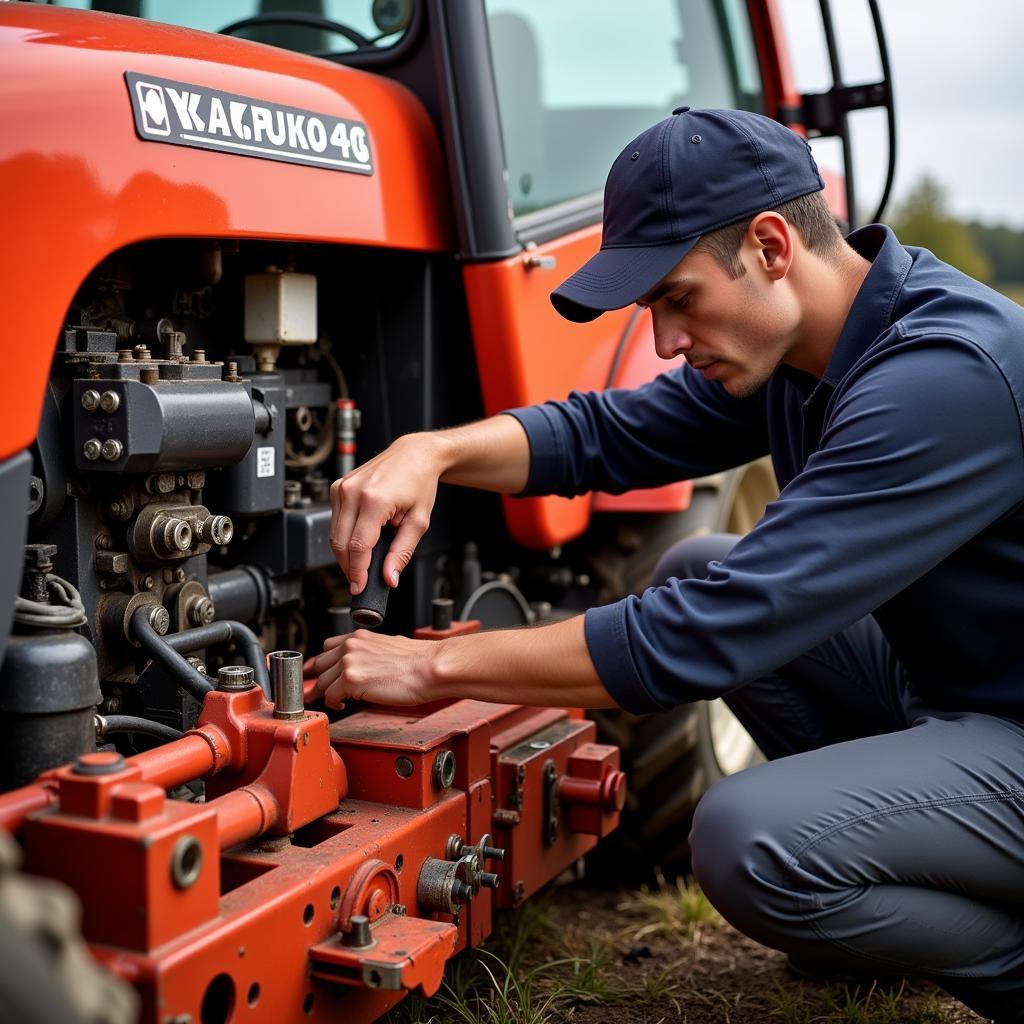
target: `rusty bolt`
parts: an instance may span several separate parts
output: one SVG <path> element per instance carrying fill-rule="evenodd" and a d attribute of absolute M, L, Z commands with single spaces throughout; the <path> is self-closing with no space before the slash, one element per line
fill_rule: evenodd
<path fill-rule="evenodd" d="M 133 352 L 134 359 L 139 360 L 149 360 L 151 357 L 151 353 L 147 346 L 141 344 L 134 347 Z"/>
<path fill-rule="evenodd" d="M 131 499 L 126 496 L 122 496 L 113 500 L 108 507 L 108 512 L 111 518 L 120 521 L 124 521 L 131 517 L 133 506 Z"/>
<path fill-rule="evenodd" d="M 187 612 L 189 620 L 193 626 L 203 626 L 213 622 L 215 615 L 215 609 L 214 604 L 209 597 L 204 596 L 195 599 L 189 603 Z"/>
<path fill-rule="evenodd" d="M 141 383 L 152 386 L 159 382 L 159 373 L 158 368 L 154 366 L 142 368 L 140 372 L 140 379 Z"/>
<path fill-rule="evenodd" d="M 147 616 L 150 624 L 158 635 L 165 635 L 170 627 L 170 616 L 168 610 L 161 605 L 153 607 Z"/>
<path fill-rule="evenodd" d="M 82 450 L 83 456 L 89 461 L 95 461 L 99 459 L 102 453 L 103 446 L 99 439 L 95 438 L 91 438 L 84 442 Z"/>
<path fill-rule="evenodd" d="M 118 362 L 131 362 L 133 358 L 133 353 L 131 349 L 118 349 L 117 352 L 118 358 Z"/>
<path fill-rule="evenodd" d="M 99 392 L 93 389 L 88 389 L 81 395 L 81 405 L 87 412 L 92 413 L 98 410 L 101 404 L 101 396 Z"/>
<path fill-rule="evenodd" d="M 24 560 L 25 568 L 41 572 L 50 572 L 53 567 L 52 560 L 57 552 L 57 546 L 53 544 L 34 543 L 25 545 L 24 554 Z"/>
<path fill-rule="evenodd" d="M 98 572 L 105 572 L 117 574 L 123 574 L 127 572 L 129 567 L 128 555 L 124 552 L 98 551 L 95 557 L 95 567 Z"/>

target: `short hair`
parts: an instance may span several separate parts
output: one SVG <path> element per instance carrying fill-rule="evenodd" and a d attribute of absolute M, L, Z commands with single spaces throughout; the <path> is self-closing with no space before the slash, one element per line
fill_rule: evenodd
<path fill-rule="evenodd" d="M 777 212 L 798 232 L 806 248 L 829 262 L 835 262 L 845 242 L 822 193 L 818 190 L 761 212 Z M 739 249 L 749 227 L 756 215 L 701 236 L 694 249 L 710 254 L 732 279 L 741 278 L 747 271 L 738 258 Z"/>

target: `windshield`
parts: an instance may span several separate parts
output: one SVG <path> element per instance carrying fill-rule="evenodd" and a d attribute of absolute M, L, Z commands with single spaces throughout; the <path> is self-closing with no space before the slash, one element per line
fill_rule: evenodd
<path fill-rule="evenodd" d="M 262 23 L 232 30 L 231 35 L 310 54 L 342 56 L 356 51 L 381 50 L 394 46 L 403 36 L 409 24 L 415 0 L 254 0 L 119 0 L 30 0 L 56 6 L 126 15 L 212 32 L 219 32 L 246 19 L 262 17 Z"/>

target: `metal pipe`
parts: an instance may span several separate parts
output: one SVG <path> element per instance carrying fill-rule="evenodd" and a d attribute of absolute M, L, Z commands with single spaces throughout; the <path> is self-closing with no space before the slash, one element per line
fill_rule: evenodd
<path fill-rule="evenodd" d="M 302 669 L 303 659 L 301 653 L 290 651 L 276 651 L 269 655 L 271 681 L 275 708 L 274 718 L 293 721 L 305 715 Z"/>
<path fill-rule="evenodd" d="M 252 784 L 233 791 L 209 802 L 206 807 L 215 809 L 217 814 L 218 841 L 221 849 L 226 849 L 240 842 L 263 834 L 276 823 L 280 815 L 280 808 L 274 795 L 262 785 Z"/>
<path fill-rule="evenodd" d="M 96 715 L 97 732 L 100 737 L 118 733 L 138 733 L 156 738 L 165 741 L 174 741 L 182 738 L 182 732 L 167 725 L 137 716 L 117 715 Z"/>
<path fill-rule="evenodd" d="M 164 643 L 174 651 L 180 653 L 186 653 L 233 640 L 241 647 L 247 663 L 253 670 L 255 679 L 267 697 L 271 700 L 271 690 L 267 667 L 260 641 L 252 630 L 240 621 L 224 620 L 187 630 L 162 638 Z"/>
<path fill-rule="evenodd" d="M 209 574 L 207 585 L 208 594 L 216 607 L 218 618 L 246 622 L 260 622 L 269 605 L 269 585 L 265 573 L 256 566 L 239 566 L 223 571 Z"/>
<path fill-rule="evenodd" d="M 142 780 L 167 789 L 213 773 L 216 767 L 216 760 L 210 742 L 198 733 L 189 733 L 174 742 L 132 756 L 127 763 L 138 767 L 142 774 Z"/>
<path fill-rule="evenodd" d="M 160 664 L 184 690 L 194 697 L 201 705 L 207 693 L 211 692 L 214 688 L 207 678 L 193 667 L 190 663 L 174 650 L 166 640 L 155 631 L 148 618 L 151 609 L 146 606 L 137 610 L 132 617 L 131 626 L 133 635 L 152 660 Z"/>

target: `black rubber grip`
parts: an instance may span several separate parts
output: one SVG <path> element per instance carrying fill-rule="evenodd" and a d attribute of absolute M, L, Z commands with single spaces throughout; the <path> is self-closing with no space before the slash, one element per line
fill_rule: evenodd
<path fill-rule="evenodd" d="M 385 525 L 382 529 L 380 537 L 372 552 L 365 588 L 351 600 L 351 615 L 354 622 L 363 628 L 376 628 L 382 624 L 386 610 L 390 588 L 384 582 L 382 574 L 383 562 L 394 538 L 394 531 L 390 525 Z"/>

